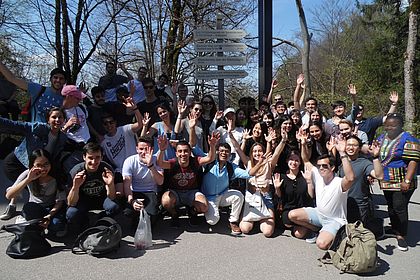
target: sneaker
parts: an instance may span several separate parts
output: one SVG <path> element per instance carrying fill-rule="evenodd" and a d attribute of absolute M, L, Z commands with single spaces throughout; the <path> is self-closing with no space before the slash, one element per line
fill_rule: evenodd
<path fill-rule="evenodd" d="M 180 223 L 179 218 L 177 215 L 176 217 L 172 217 L 171 222 L 171 227 L 174 228 L 178 228 L 180 227 Z"/>
<path fill-rule="evenodd" d="M 312 244 L 316 243 L 316 242 L 318 235 L 319 234 L 315 233 L 312 232 L 306 240 L 307 243 Z"/>
<path fill-rule="evenodd" d="M 200 223 L 199 218 L 197 215 L 191 215 L 189 218 L 189 225 L 193 227 L 197 227 L 199 224 Z"/>
<path fill-rule="evenodd" d="M 408 246 L 405 240 L 406 239 L 401 238 L 397 238 L 397 248 L 402 251 L 406 251 L 408 250 Z"/>
<path fill-rule="evenodd" d="M 234 223 L 231 222 L 230 224 L 231 232 L 232 235 L 240 235 L 242 233 L 240 228 L 236 222 Z"/>
<path fill-rule="evenodd" d="M 16 217 L 15 224 L 18 224 L 23 223 L 27 221 L 23 216 L 19 215 Z"/>
<path fill-rule="evenodd" d="M 3 220 L 8 220 L 12 218 L 16 215 L 16 205 L 13 205 L 9 204 L 6 209 L 4 213 L 1 216 L 0 214 L 0 219 Z"/>

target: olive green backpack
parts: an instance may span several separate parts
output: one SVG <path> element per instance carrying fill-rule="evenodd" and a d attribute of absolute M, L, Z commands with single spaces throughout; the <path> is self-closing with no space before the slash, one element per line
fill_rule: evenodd
<path fill-rule="evenodd" d="M 325 264 L 332 264 L 341 271 L 339 273 L 354 273 L 356 274 L 372 272 L 377 268 L 377 252 L 375 235 L 363 226 L 362 222 L 359 221 L 355 223 L 345 225 L 345 236 L 339 243 L 337 250 L 328 250 L 323 257 L 318 260 Z"/>

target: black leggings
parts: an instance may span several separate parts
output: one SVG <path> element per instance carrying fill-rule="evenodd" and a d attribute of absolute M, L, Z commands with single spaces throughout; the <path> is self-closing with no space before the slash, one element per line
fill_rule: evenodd
<path fill-rule="evenodd" d="M 17 158 L 14 153 L 15 152 L 12 152 L 6 156 L 3 162 L 4 170 L 4 172 L 7 178 L 11 181 L 15 182 L 21 173 L 25 171 L 27 169 Z"/>
<path fill-rule="evenodd" d="M 392 229 L 402 236 L 406 236 L 408 229 L 408 205 L 411 197 L 415 189 L 411 189 L 407 192 L 395 191 L 384 191 L 384 195 L 386 199 L 388 207 L 388 213 L 390 218 Z"/>

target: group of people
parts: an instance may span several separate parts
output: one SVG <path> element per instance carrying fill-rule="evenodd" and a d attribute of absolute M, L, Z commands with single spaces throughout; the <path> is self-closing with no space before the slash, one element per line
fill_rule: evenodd
<path fill-rule="evenodd" d="M 276 227 L 291 231 L 293 236 L 315 243 L 322 249 L 328 249 L 342 225 L 360 220 L 381 239 L 384 234 L 382 225 L 375 216 L 370 187 L 374 179 L 378 180 L 386 198 L 391 225 L 387 233 L 395 236 L 399 250 L 407 251 L 408 204 L 416 186 L 419 170 L 420 150 L 419 141 L 403 129 L 403 118 L 397 111 L 398 93 L 390 93 L 390 107 L 387 115 L 364 119 L 365 108 L 358 103 L 356 87 L 350 84 L 348 90 L 352 100 L 351 114 L 346 115 L 346 103 L 340 100 L 332 104 L 333 115 L 330 119 L 318 109 L 318 100 L 312 97 L 300 102 L 304 86 L 304 75 L 299 75 L 293 98 L 287 103 L 280 94 L 273 94 L 275 83 L 265 101 L 256 108 L 255 98 L 243 97 L 239 100 L 237 109 L 230 107 L 220 112 L 212 95 L 205 95 L 199 100 L 188 95 L 188 87 L 182 84 L 168 86 L 168 76 L 162 74 L 157 81 L 147 76 L 147 69 L 141 66 L 136 79 L 121 65 L 126 76 L 118 75 L 116 65 L 110 62 L 106 66 L 107 73 L 91 91 L 92 102 L 86 102 L 87 90 L 66 84 L 66 72 L 55 68 L 50 75 L 51 86 L 46 87 L 17 78 L 0 62 L 0 72 L 11 84 L 29 93 L 31 100 L 31 123 L 0 117 L 0 133 L 23 135 L 23 142 L 2 161 L 6 175 L 14 184 L 5 191 L 10 203 L 1 219 L 9 219 L 16 214 L 16 201 L 23 189 L 27 189 L 30 195 L 22 210 L 22 217 L 27 220 L 41 218 L 49 233 L 62 237 L 70 231 L 79 232 L 89 225 L 88 212 L 95 209 L 104 210 L 104 214 L 112 216 L 122 211 L 131 218 L 135 226 L 142 208 L 150 215 L 153 227 L 158 227 L 159 217 L 166 214 L 171 217 L 171 226 L 179 227 L 180 209 L 186 209 L 191 227 L 200 224 L 203 215 L 209 225 L 216 225 L 221 218 L 220 207 L 230 207 L 228 222 L 232 235 L 247 234 L 257 227 L 267 237 L 271 237 Z M 260 197 L 266 211 L 251 219 L 247 214 L 255 197 Z M 384 124 L 384 134 L 375 139 L 377 128 Z"/>

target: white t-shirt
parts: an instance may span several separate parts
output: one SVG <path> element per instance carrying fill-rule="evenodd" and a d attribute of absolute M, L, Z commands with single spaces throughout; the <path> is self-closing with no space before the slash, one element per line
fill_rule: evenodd
<path fill-rule="evenodd" d="M 78 143 L 87 143 L 90 138 L 89 128 L 88 127 L 87 123 L 88 113 L 86 107 L 84 107 L 84 105 L 80 104 L 75 107 L 69 108 L 70 109 L 65 109 L 66 117 L 66 121 L 75 116 L 78 118 L 80 127 L 77 129 L 73 129 L 73 127 L 69 128 L 69 129 L 66 134 L 68 138 Z M 80 106 L 83 106 L 85 110 L 82 110 Z"/>
<path fill-rule="evenodd" d="M 339 177 L 335 177 L 328 185 L 326 185 L 317 168 L 312 168 L 312 179 L 314 183 L 315 188 L 316 202 L 317 208 L 320 214 L 326 217 L 332 218 L 338 222 L 343 225 L 347 223 L 346 217 L 347 211 L 347 200 L 348 192 L 343 192 L 341 185 L 343 179 Z"/>
<path fill-rule="evenodd" d="M 130 92 L 130 83 L 134 83 L 135 89 L 133 96 L 133 100 L 135 104 L 136 104 L 144 100 L 145 100 L 146 96 L 145 95 L 145 91 L 141 82 L 135 79 L 127 83 L 126 86 L 129 92 Z"/>
<path fill-rule="evenodd" d="M 125 159 L 130 156 L 137 154 L 136 147 L 136 140 L 135 135 L 131 129 L 132 124 L 128 124 L 123 126 L 117 127 L 116 135 L 112 136 L 105 135 L 101 145 L 106 155 L 109 160 L 114 166 L 116 171 L 121 172 L 122 167 Z"/>
<path fill-rule="evenodd" d="M 157 185 L 155 181 L 152 176 L 152 172 L 150 170 L 147 165 L 141 162 L 138 154 L 129 157 L 125 160 L 123 165 L 122 172 L 123 177 L 126 176 L 130 176 L 132 180 L 132 184 L 131 189 L 134 192 L 157 192 Z M 154 164 L 157 171 L 161 172 L 162 170 L 156 163 L 156 158 L 154 155 L 152 160 Z"/>

